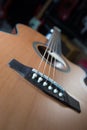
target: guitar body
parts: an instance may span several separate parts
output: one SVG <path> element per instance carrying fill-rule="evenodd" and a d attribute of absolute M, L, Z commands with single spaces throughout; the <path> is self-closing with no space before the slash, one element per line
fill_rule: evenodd
<path fill-rule="evenodd" d="M 83 70 L 69 61 L 64 57 L 70 67 L 70 71 L 68 72 L 64 72 L 57 69 L 56 74 L 54 80 L 60 84 L 63 88 L 79 101 L 81 109 L 81 112 L 79 113 L 61 103 L 61 102 L 57 101 L 41 91 L 29 82 L 26 80 L 15 71 L 9 67 L 8 63 L 13 59 L 15 58 L 16 59 L 22 63 L 33 68 L 37 68 L 41 60 L 41 58 L 35 50 L 33 46 L 33 42 L 35 41 L 39 41 L 40 42 L 45 43 L 46 41 L 45 37 L 40 34 L 32 29 L 20 24 L 18 25 L 17 26 L 17 34 L 10 34 L 2 32 L 0 32 L 0 130 L 87 130 L 87 88 L 84 82 L 85 74 Z M 42 66 L 41 71 L 44 70 Z M 49 64 L 47 64 L 47 67 L 49 67 Z M 44 60 L 43 63 L 45 62 Z"/>

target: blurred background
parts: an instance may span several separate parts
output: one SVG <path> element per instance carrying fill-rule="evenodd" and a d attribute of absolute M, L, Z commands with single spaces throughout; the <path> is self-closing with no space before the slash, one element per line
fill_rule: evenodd
<path fill-rule="evenodd" d="M 77 64 L 81 66 L 87 73 L 87 0 L 33 0 L 0 0 L 0 31 L 3 31 L 11 33 L 13 28 L 14 28 L 17 23 L 21 23 L 26 25 L 36 30 L 46 36 L 49 36 L 47 35 L 51 34 L 51 29 L 54 27 L 52 26 L 56 26 L 61 29 L 62 33 L 62 47 L 63 53 L 68 59 Z"/>

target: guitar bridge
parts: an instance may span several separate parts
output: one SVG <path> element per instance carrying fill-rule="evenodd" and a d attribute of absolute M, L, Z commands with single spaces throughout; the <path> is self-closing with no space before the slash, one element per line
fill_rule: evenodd
<path fill-rule="evenodd" d="M 12 59 L 14 60 L 10 61 L 9 66 L 16 71 L 23 77 L 35 86 L 50 96 L 66 105 L 75 110 L 78 112 L 81 112 L 80 106 L 79 102 L 68 94 L 59 84 L 47 76 L 43 74 L 40 72 L 38 72 L 38 70 L 32 68 L 24 65 L 17 61 L 18 60 Z"/>

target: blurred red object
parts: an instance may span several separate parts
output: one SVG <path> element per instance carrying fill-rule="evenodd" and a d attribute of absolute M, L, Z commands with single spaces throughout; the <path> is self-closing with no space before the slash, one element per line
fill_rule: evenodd
<path fill-rule="evenodd" d="M 72 12 L 75 8 L 79 1 L 80 0 L 61 0 L 60 4 L 58 8 L 58 16 L 62 21 L 66 21 L 69 17 Z"/>
<path fill-rule="evenodd" d="M 8 10 L 11 3 L 11 0 L 6 0 L 5 2 L 3 1 L 0 2 L 0 20 L 3 19 L 5 19 L 7 16 Z"/>
<path fill-rule="evenodd" d="M 87 69 L 87 60 L 81 60 L 80 62 L 79 60 L 79 65 L 80 65 L 85 68 Z"/>

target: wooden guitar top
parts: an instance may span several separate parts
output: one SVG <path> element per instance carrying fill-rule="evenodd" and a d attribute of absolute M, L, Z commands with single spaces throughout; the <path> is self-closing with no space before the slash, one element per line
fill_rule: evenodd
<path fill-rule="evenodd" d="M 33 68 L 38 68 L 38 66 L 41 60 L 41 58 L 36 52 L 33 46 L 33 41 L 37 41 L 41 42 L 45 44 L 46 42 L 46 38 L 42 35 L 34 30 L 24 25 L 18 24 L 16 28 L 17 28 L 17 34 L 10 34 L 2 32 L 0 32 L 0 130 L 87 130 L 87 87 L 83 81 L 85 77 L 85 72 L 79 67 L 75 65 L 69 61 L 64 57 L 70 67 L 70 71 L 68 72 L 63 72 L 57 69 L 56 72 L 54 80 L 59 83 L 64 89 L 79 101 L 81 109 L 81 113 L 79 113 L 64 105 L 58 101 L 55 100 L 46 94 L 45 94 L 35 87 L 16 72 L 10 68 L 8 64 L 11 60 L 15 58 L 16 59 L 22 63 Z M 43 61 L 43 66 L 42 64 L 41 70 L 42 72 L 45 61 Z M 46 66 L 49 67 L 49 65 Z"/>

